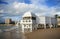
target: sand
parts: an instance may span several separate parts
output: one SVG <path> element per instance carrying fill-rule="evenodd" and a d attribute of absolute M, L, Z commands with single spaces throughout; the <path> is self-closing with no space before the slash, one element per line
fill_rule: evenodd
<path fill-rule="evenodd" d="M 53 28 L 51 29 L 42 29 L 36 30 L 32 32 L 28 33 L 25 34 L 26 39 L 60 39 L 60 28 Z"/>

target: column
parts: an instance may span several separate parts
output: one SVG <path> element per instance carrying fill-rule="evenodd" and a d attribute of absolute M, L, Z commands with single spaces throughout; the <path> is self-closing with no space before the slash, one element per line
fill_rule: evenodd
<path fill-rule="evenodd" d="M 52 24 L 48 25 L 51 27 L 49 28 L 52 28 Z"/>
<path fill-rule="evenodd" d="M 32 28 L 30 28 L 30 32 L 32 32 Z"/>
<path fill-rule="evenodd" d="M 24 25 L 22 25 L 22 31 L 24 34 Z"/>
<path fill-rule="evenodd" d="M 32 26 L 31 24 L 30 31 L 31 33 L 32 31 Z"/>
<path fill-rule="evenodd" d="M 46 24 L 44 24 L 44 29 L 46 29 Z"/>

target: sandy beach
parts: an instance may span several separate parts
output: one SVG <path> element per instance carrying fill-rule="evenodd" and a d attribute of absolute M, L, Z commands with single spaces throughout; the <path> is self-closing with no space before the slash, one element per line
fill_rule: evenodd
<path fill-rule="evenodd" d="M 29 33 L 24 34 L 19 31 L 21 30 L 14 30 L 5 32 L 1 32 L 0 35 L 0 39 L 60 39 L 60 28 L 53 28 L 51 29 L 39 29 Z"/>
<path fill-rule="evenodd" d="M 53 28 L 51 29 L 41 29 L 34 31 L 30 33 L 25 34 L 26 38 L 27 39 L 60 39 L 60 28 Z"/>

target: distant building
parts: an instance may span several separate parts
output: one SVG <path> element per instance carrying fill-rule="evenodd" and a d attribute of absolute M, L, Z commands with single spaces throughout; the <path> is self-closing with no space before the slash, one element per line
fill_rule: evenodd
<path fill-rule="evenodd" d="M 6 18 L 5 20 L 5 24 L 9 24 L 13 21 L 9 18 Z"/>
<path fill-rule="evenodd" d="M 56 20 L 56 23 L 57 27 L 60 27 L 60 16 L 56 14 L 55 16 Z"/>
<path fill-rule="evenodd" d="M 59 28 L 60 26 L 60 16 L 58 16 L 57 19 L 57 24 Z"/>

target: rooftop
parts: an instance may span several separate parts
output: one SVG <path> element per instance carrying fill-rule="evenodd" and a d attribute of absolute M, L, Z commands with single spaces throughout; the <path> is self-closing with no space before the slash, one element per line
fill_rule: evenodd
<path fill-rule="evenodd" d="M 31 12 L 27 12 L 22 16 L 25 17 L 35 17 L 37 16 L 33 13 Z"/>

